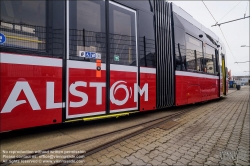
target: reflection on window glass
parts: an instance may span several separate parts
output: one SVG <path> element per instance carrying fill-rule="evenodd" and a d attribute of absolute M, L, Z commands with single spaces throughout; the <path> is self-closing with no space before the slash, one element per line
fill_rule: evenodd
<path fill-rule="evenodd" d="M 153 20 L 154 18 L 152 14 L 147 13 L 143 11 L 139 11 L 140 19 L 138 20 L 139 22 L 139 31 L 140 33 L 139 44 L 140 66 L 143 67 L 156 67 L 156 63 L 155 46 L 154 28 L 153 23 L 154 22 Z M 149 4 L 149 2 L 145 1 L 144 4 L 147 3 Z M 138 2 L 140 1 L 135 1 Z M 148 28 L 145 28 L 146 27 Z"/>
<path fill-rule="evenodd" d="M 6 42 L 2 45 L 6 46 L 22 48 L 29 48 L 39 50 L 45 50 L 46 36 L 46 0 L 35 0 L 37 1 L 25 0 L 14 1 L 8 0 L 0 0 L 0 31 L 7 37 Z"/>
<path fill-rule="evenodd" d="M 156 67 L 156 63 L 155 48 L 155 40 L 152 40 L 145 37 L 140 37 L 140 66 L 143 67 L 154 67 L 154 68 Z"/>
<path fill-rule="evenodd" d="M 176 42 L 175 47 L 175 53 L 176 51 L 175 55 L 176 65 L 176 70 L 185 70 L 183 71 L 187 70 L 186 63 L 187 65 L 186 60 L 186 52 L 185 45 L 181 45 L 180 43 L 177 44 Z"/>
<path fill-rule="evenodd" d="M 127 8 L 118 6 L 112 3 L 110 3 L 110 12 L 109 10 L 110 16 L 110 62 L 111 64 L 130 65 L 136 66 L 136 49 L 135 18 L 135 12 L 128 9 Z"/>
<path fill-rule="evenodd" d="M 79 1 L 71 0 L 69 5 L 70 17 L 69 31 L 70 35 L 69 37 L 70 47 L 70 59 L 78 60 L 82 60 L 86 61 L 95 62 L 95 58 L 87 58 L 81 57 L 80 51 L 94 52 L 101 54 L 101 58 L 102 62 L 106 62 L 106 46 L 105 23 L 105 1 L 101 0 L 90 1 L 88 0 L 83 0 Z"/>
<path fill-rule="evenodd" d="M 207 73 L 214 74 L 215 72 L 215 49 L 208 45 L 206 45 L 205 49 L 206 47 L 205 61 L 204 59 L 205 65 L 204 63 L 205 70 Z"/>
<path fill-rule="evenodd" d="M 202 62 L 203 58 L 202 47 L 202 42 L 195 38 L 187 34 L 186 35 L 186 66 L 187 70 L 196 71 L 202 71 Z"/>

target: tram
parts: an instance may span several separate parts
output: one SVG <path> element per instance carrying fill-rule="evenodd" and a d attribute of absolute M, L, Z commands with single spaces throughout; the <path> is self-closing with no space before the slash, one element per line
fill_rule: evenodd
<path fill-rule="evenodd" d="M 228 88 L 226 57 L 226 51 L 223 43 L 214 33 L 202 25 L 186 12 L 174 4 L 161 0 L 129 1 L 118 0 L 114 1 L 108 0 L 76 0 L 52 1 L 42 0 L 30 1 L 0 0 L 0 96 L 0 132 L 3 132 L 25 128 L 84 120 L 85 121 L 111 117 L 125 116 L 134 113 L 202 102 L 218 98 L 227 94 Z"/>

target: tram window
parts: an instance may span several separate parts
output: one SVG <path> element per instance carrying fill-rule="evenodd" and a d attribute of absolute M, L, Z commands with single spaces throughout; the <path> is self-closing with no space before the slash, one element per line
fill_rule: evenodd
<path fill-rule="evenodd" d="M 203 58 L 202 49 L 202 42 L 191 36 L 187 34 L 186 35 L 186 64 L 187 70 L 194 71 L 202 71 L 202 62 Z"/>
<path fill-rule="evenodd" d="M 113 64 L 128 65 L 135 66 L 137 65 L 136 60 L 136 44 L 135 23 L 135 14 L 136 13 L 131 10 L 129 10 L 124 7 L 117 6 L 111 3 L 110 4 L 110 9 L 109 13 L 110 23 L 109 28 L 110 26 L 110 63 Z"/>
<path fill-rule="evenodd" d="M 106 45 L 105 22 L 105 1 L 101 0 L 89 1 L 91 0 L 69 0 L 69 38 L 70 50 L 69 55 L 70 53 L 70 59 L 86 61 L 95 62 L 95 59 L 91 58 L 87 58 L 81 57 L 80 51 L 86 51 L 91 52 L 100 53 L 102 62 L 106 62 Z"/>
<path fill-rule="evenodd" d="M 176 66 L 176 70 L 184 70 L 185 72 L 186 68 L 186 58 L 185 45 L 181 45 L 180 43 L 176 43 L 175 46 L 175 50 L 176 54 L 175 52 Z"/>
<path fill-rule="evenodd" d="M 0 30 L 6 37 L 6 42 L 2 45 L 4 46 L 22 48 L 26 48 L 33 49 L 41 51 L 45 51 L 46 47 L 46 0 L 35 0 L 37 1 L 25 0 L 19 1 L 1 0 L 0 3 Z"/>
<path fill-rule="evenodd" d="M 216 59 L 215 53 L 215 49 L 208 45 L 206 45 L 205 50 L 206 50 L 204 62 L 204 66 L 205 72 L 210 74 L 214 74 L 216 70 L 216 62 L 215 57 Z"/>
<path fill-rule="evenodd" d="M 153 21 L 153 15 L 142 11 L 139 11 L 140 18 L 139 21 L 140 24 L 139 28 L 140 33 L 139 44 L 140 62 L 140 66 L 143 67 L 156 67 L 155 45 L 154 34 L 154 27 L 152 23 Z M 136 2 L 138 2 L 137 0 Z M 146 27 L 148 28 L 145 28 Z"/>

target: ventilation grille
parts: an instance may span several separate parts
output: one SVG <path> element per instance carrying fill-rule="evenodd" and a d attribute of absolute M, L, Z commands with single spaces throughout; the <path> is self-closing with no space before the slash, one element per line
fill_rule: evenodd
<path fill-rule="evenodd" d="M 172 18 L 171 11 L 171 5 L 165 1 L 163 0 L 154 0 L 154 4 L 155 26 L 156 48 L 157 61 L 156 59 L 157 69 L 157 108 L 164 108 L 168 107 L 173 106 L 174 102 L 174 92 L 175 94 L 174 87 L 174 81 L 175 77 L 174 77 L 173 48 L 172 33 L 171 16 Z"/>

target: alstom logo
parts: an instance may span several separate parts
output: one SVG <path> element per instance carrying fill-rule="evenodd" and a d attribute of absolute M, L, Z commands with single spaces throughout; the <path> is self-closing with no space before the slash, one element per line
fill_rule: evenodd
<path fill-rule="evenodd" d="M 34 110 L 41 110 L 40 105 L 29 84 L 27 81 L 17 81 L 0 113 L 10 113 L 15 108 L 22 104 L 29 103 L 33 111 Z M 127 103 L 128 100 L 134 96 L 134 102 L 137 102 L 139 93 L 142 97 L 144 94 L 144 101 L 148 101 L 148 83 L 145 83 L 141 89 L 135 82 L 133 87 L 129 87 L 126 81 L 121 80 L 116 82 L 111 86 L 110 91 L 110 101 L 117 106 L 121 106 Z M 73 83 L 69 87 L 69 93 L 74 96 L 81 98 L 81 101 L 69 101 L 69 107 L 74 108 L 82 107 L 86 105 L 89 101 L 89 97 L 86 92 L 77 90 L 77 87 L 95 88 L 96 92 L 96 105 L 102 105 L 102 89 L 107 87 L 105 82 L 90 82 L 78 81 Z M 64 107 L 65 103 L 61 102 L 54 102 L 55 92 L 55 88 L 54 82 L 46 82 L 46 109 L 53 109 L 60 108 Z M 123 99 L 119 99 L 115 98 L 115 95 L 119 89 L 125 91 L 125 96 Z M 27 99 L 23 100 L 18 100 L 19 95 L 23 91 Z"/>

